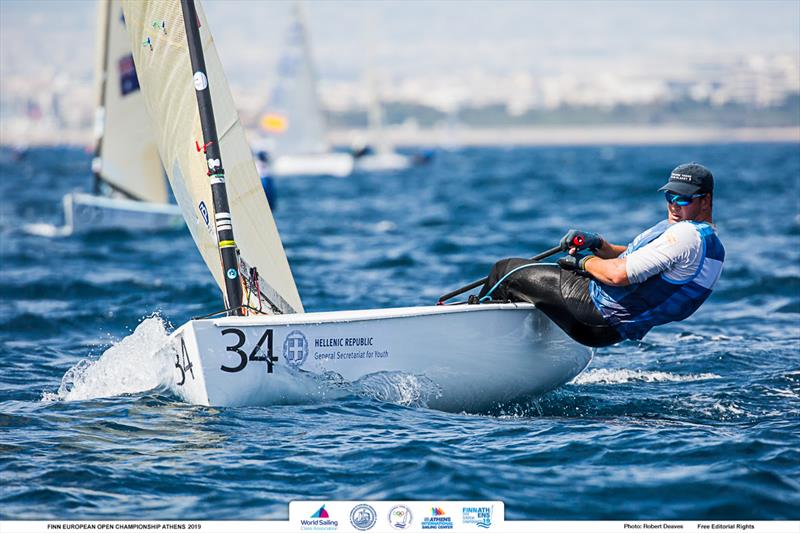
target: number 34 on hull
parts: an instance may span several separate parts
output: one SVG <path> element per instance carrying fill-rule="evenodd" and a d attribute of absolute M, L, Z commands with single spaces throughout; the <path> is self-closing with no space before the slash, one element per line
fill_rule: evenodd
<path fill-rule="evenodd" d="M 172 389 L 180 398 L 195 404 L 221 406 L 266 405 L 308 402 L 334 393 L 319 376 L 334 376 L 347 384 L 375 375 L 422 378 L 410 382 L 428 384 L 428 407 L 449 411 L 479 411 L 512 401 L 540 395 L 569 381 L 588 365 L 593 352 L 571 340 L 532 304 L 486 304 L 479 305 L 437 306 L 265 316 L 228 317 L 190 321 L 171 335 L 170 348 L 174 362 Z"/>

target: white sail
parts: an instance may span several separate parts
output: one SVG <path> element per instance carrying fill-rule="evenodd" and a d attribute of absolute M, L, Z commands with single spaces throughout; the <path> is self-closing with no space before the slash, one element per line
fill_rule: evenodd
<path fill-rule="evenodd" d="M 368 124 L 369 138 L 375 152 L 380 153 L 394 152 L 394 148 L 389 142 L 384 131 L 384 112 L 381 100 L 381 92 L 377 74 L 374 66 L 371 62 L 369 69 L 368 81 L 369 89 Z"/>
<path fill-rule="evenodd" d="M 203 137 L 195 90 L 207 83 L 211 92 L 229 203 L 236 240 L 242 261 L 259 271 L 260 291 L 274 301 L 278 295 L 289 307 L 279 306 L 283 312 L 302 312 L 303 308 L 273 219 L 257 174 L 254 162 L 242 127 L 201 5 L 196 1 L 207 76 L 193 76 L 180 0 L 123 0 L 123 7 L 144 98 L 152 120 L 162 159 L 176 198 L 193 237 L 208 267 L 220 287 L 224 292 L 224 274 L 218 248 L 208 166 L 202 149 Z M 251 296 L 250 305 L 257 304 Z"/>
<path fill-rule="evenodd" d="M 99 0 L 98 5 L 98 57 L 96 76 L 98 100 L 97 112 L 98 158 L 93 165 L 100 178 L 116 189 L 137 200 L 162 204 L 168 201 L 167 187 L 150 121 L 144 109 L 144 100 L 141 93 L 124 19 L 120 0 Z"/>
<path fill-rule="evenodd" d="M 371 147 L 371 152 L 361 155 L 356 161 L 356 167 L 360 170 L 370 172 L 402 170 L 410 166 L 410 161 L 407 156 L 397 153 L 384 128 L 385 115 L 381 97 L 381 88 L 377 71 L 375 55 L 376 51 L 375 39 L 370 31 L 370 36 L 368 48 L 367 75 L 368 97 L 368 129 L 366 146 Z M 374 21 L 367 26 L 372 30 L 377 26 Z"/>
<path fill-rule="evenodd" d="M 277 80 L 268 109 L 261 122 L 262 128 L 274 141 L 275 155 L 284 155 L 313 154 L 327 152 L 330 148 L 325 138 L 326 125 L 317 91 L 317 79 L 311 54 L 308 33 L 301 5 L 296 1 L 292 7 L 292 21 L 285 49 L 278 65 Z"/>

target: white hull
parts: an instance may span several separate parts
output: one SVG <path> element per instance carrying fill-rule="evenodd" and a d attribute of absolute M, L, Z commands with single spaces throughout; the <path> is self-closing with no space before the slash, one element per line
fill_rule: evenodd
<path fill-rule="evenodd" d="M 270 166 L 270 171 L 273 176 L 277 177 L 300 176 L 323 176 L 346 177 L 352 173 L 354 163 L 351 155 L 343 153 L 330 152 L 317 154 L 295 155 L 284 155 L 276 157 Z"/>
<path fill-rule="evenodd" d="M 410 166 L 410 161 L 408 157 L 394 152 L 388 152 L 380 153 L 380 152 L 373 155 L 366 155 L 357 159 L 356 164 L 356 170 L 367 172 L 392 171 L 404 170 Z"/>
<path fill-rule="evenodd" d="M 157 230 L 174 229 L 184 226 L 184 220 L 180 209 L 177 205 L 167 204 L 160 204 L 79 193 L 74 193 L 63 196 L 66 227 L 74 233 L 114 229 L 139 230 Z"/>
<path fill-rule="evenodd" d="M 383 390 L 383 397 L 400 401 L 428 395 L 425 406 L 448 411 L 479 411 L 517 399 L 543 394 L 571 380 L 588 365 L 593 352 L 568 338 L 564 333 L 531 304 L 492 304 L 480 305 L 437 306 L 192 320 L 170 335 L 170 354 L 176 358 L 173 388 L 186 402 L 217 406 L 268 405 L 305 402 L 335 394 L 330 385 L 323 385 L 318 377 L 341 376 L 346 384 L 360 381 L 371 390 Z M 266 358 L 273 360 L 270 373 Z"/>

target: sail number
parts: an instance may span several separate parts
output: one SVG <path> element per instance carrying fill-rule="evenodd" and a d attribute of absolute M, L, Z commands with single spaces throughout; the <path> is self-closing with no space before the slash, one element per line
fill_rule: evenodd
<path fill-rule="evenodd" d="M 240 372 L 247 366 L 248 362 L 266 362 L 267 366 L 267 373 L 273 373 L 273 364 L 277 362 L 278 358 L 273 355 L 273 329 L 266 329 L 250 353 L 246 353 L 242 348 L 246 341 L 246 337 L 243 331 L 237 328 L 228 328 L 221 331 L 222 335 L 235 336 L 235 343 L 226 347 L 227 351 L 236 353 L 239 357 L 239 364 L 234 367 L 230 367 L 223 365 L 219 368 L 223 371 L 233 373 Z"/>
<path fill-rule="evenodd" d="M 181 375 L 180 382 L 177 383 L 177 386 L 183 386 L 186 380 L 186 372 L 189 372 L 194 381 L 193 366 L 189 358 L 188 352 L 183 337 L 181 337 L 181 353 L 179 354 L 175 351 L 176 360 L 175 367 L 180 371 Z"/>

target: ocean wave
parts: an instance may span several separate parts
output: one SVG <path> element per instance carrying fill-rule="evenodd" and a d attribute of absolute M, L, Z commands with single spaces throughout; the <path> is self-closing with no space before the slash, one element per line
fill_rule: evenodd
<path fill-rule="evenodd" d="M 165 322 L 157 315 L 144 319 L 131 334 L 109 348 L 98 359 L 83 359 L 71 367 L 64 375 L 56 392 L 43 392 L 41 402 L 66 401 L 76 401 L 138 393 L 155 389 L 166 387 L 171 378 L 172 366 L 169 360 L 160 356 L 160 350 L 167 343 L 168 335 Z"/>
<path fill-rule="evenodd" d="M 687 382 L 714 379 L 720 378 L 720 376 L 712 373 L 692 374 L 683 375 L 660 371 L 633 370 L 627 369 L 592 369 L 582 373 L 572 380 L 570 384 L 580 385 L 593 384 L 617 384 L 633 382 Z"/>
<path fill-rule="evenodd" d="M 441 396 L 441 388 L 430 379 L 422 375 L 417 375 L 400 372 L 379 372 L 364 376 L 351 384 L 349 388 L 355 394 L 378 400 L 405 406 L 426 407 L 431 399 L 435 399 Z"/>
<path fill-rule="evenodd" d="M 72 228 L 68 226 L 57 226 L 46 223 L 29 223 L 22 226 L 23 231 L 31 235 L 50 238 L 63 237 L 72 235 Z"/>

